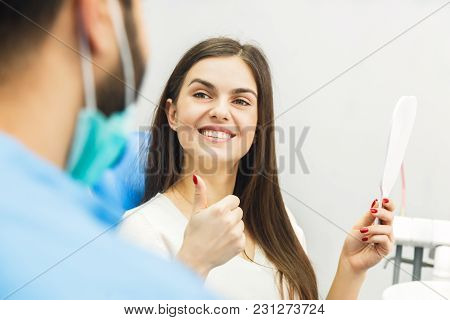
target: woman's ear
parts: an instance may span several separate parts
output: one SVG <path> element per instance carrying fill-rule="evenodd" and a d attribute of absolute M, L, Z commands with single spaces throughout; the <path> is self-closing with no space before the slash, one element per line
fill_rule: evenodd
<path fill-rule="evenodd" d="M 165 109 L 165 110 L 169 125 L 172 129 L 172 130 L 177 131 L 178 122 L 177 119 L 176 106 L 170 98 L 166 100 Z"/>

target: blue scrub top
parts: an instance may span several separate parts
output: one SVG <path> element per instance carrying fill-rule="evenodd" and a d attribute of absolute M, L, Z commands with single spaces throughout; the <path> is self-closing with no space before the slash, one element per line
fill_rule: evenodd
<path fill-rule="evenodd" d="M 114 227 L 120 220 L 122 213 L 118 207 L 114 207 L 96 198 L 85 188 L 73 180 L 64 172 L 32 153 L 14 139 L 0 132 L 0 298 L 5 299 L 214 299 L 212 295 L 204 289 L 201 281 L 194 273 L 175 262 L 168 262 L 135 247 L 121 240 L 117 235 Z"/>

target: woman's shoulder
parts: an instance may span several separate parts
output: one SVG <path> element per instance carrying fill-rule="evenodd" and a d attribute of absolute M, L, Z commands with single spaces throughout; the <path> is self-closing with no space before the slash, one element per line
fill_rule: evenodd
<path fill-rule="evenodd" d="M 126 221 L 128 226 L 132 226 L 142 228 L 143 227 L 151 228 L 162 233 L 171 233 L 174 229 L 184 228 L 187 221 L 183 214 L 178 209 L 165 194 L 159 193 L 145 203 L 137 207 L 126 212 L 123 217 L 123 221 Z"/>
<path fill-rule="evenodd" d="M 152 198 L 139 206 L 129 210 L 124 213 L 124 218 L 134 215 L 137 213 L 139 215 L 150 216 L 154 216 L 159 214 L 162 209 L 163 211 L 165 204 L 165 196 L 160 193 L 158 193 Z"/>
<path fill-rule="evenodd" d="M 136 216 L 136 218 L 134 219 L 147 220 L 147 224 L 148 223 L 159 226 L 165 226 L 173 224 L 186 224 L 186 218 L 170 199 L 164 194 L 159 193 L 143 204 L 133 209 L 126 211 L 124 215 L 124 219 L 125 219 L 131 216 Z"/>
<path fill-rule="evenodd" d="M 118 228 L 119 234 L 125 239 L 137 245 L 149 250 L 158 252 L 164 256 L 169 257 L 168 251 L 163 239 L 162 235 L 159 231 L 157 226 L 159 221 L 155 218 L 159 216 L 162 210 L 158 204 L 161 200 L 157 195 L 149 201 L 136 208 L 126 211 Z"/>
<path fill-rule="evenodd" d="M 167 253 L 169 250 L 171 253 L 178 244 L 179 240 L 183 233 L 185 222 L 182 215 L 165 195 L 158 193 L 157 195 L 145 203 L 133 209 L 126 211 L 119 227 L 119 233 L 124 237 L 133 242 L 149 249 Z"/>

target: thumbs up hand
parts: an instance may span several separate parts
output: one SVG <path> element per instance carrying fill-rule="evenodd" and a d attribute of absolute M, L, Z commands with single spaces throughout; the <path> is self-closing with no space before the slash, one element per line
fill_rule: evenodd
<path fill-rule="evenodd" d="M 178 259 L 199 273 L 201 276 L 206 277 L 210 270 L 225 263 L 238 254 L 244 249 L 245 245 L 244 224 L 242 220 L 243 212 L 239 205 L 240 201 L 239 198 L 233 195 L 228 195 L 216 203 L 208 207 L 207 196 L 207 190 L 205 182 L 198 176 L 194 175 L 193 180 L 195 187 L 195 191 L 192 215 L 186 227 L 182 246 L 177 255 Z"/>

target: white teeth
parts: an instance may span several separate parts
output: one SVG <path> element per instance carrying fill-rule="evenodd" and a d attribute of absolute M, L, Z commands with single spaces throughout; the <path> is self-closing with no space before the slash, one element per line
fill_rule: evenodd
<path fill-rule="evenodd" d="M 231 138 L 231 135 L 227 133 L 221 131 L 205 130 L 200 130 L 200 133 L 205 136 L 211 137 L 217 139 L 227 139 Z"/>

